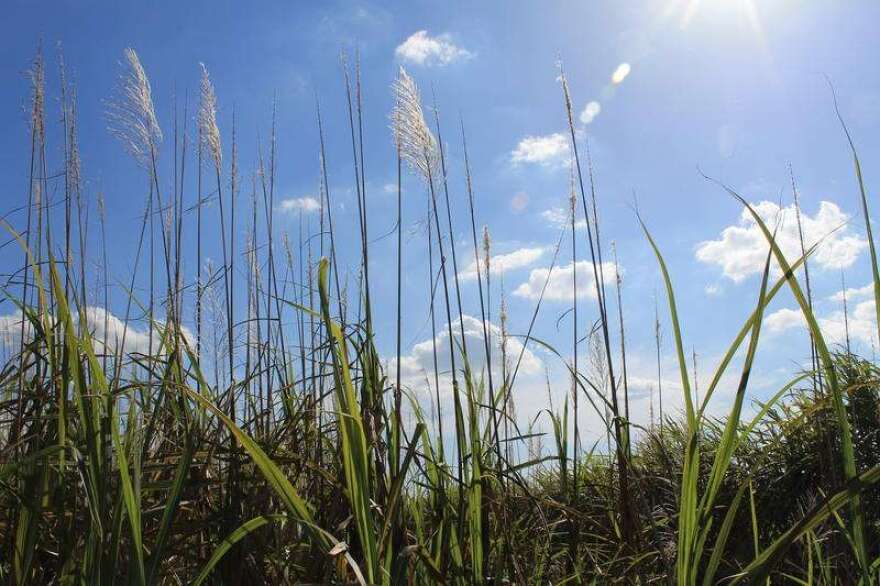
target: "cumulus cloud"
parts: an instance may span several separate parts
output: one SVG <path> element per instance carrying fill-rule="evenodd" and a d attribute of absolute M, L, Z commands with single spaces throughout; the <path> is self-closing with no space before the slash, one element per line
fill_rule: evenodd
<path fill-rule="evenodd" d="M 875 304 L 873 299 L 858 302 L 854 307 L 849 306 L 845 316 L 843 309 L 838 309 L 818 319 L 819 325 L 823 332 L 833 343 L 845 343 L 847 331 L 851 340 L 855 340 L 867 345 L 877 345 L 877 331 Z"/>
<path fill-rule="evenodd" d="M 124 321 L 102 307 L 90 306 L 85 308 L 83 314 L 74 316 L 74 323 L 78 325 L 82 318 L 91 335 L 97 353 L 117 353 L 122 345 L 124 334 L 125 344 L 123 352 L 127 354 L 139 353 L 144 354 L 152 348 L 155 353 L 160 347 L 162 323 L 152 329 L 130 322 L 126 333 Z M 17 349 L 23 332 L 26 341 L 32 339 L 35 332 L 29 320 L 22 321 L 22 313 L 18 311 L 11 314 L 0 316 L 0 344 L 12 349 Z M 182 327 L 182 333 L 189 343 L 194 344 L 194 337 L 188 328 Z"/>
<path fill-rule="evenodd" d="M 419 30 L 410 36 L 395 49 L 395 54 L 400 60 L 417 65 L 432 66 L 445 66 L 456 61 L 469 59 L 473 57 L 473 53 L 455 44 L 447 32 L 436 36 L 430 36 L 426 30 Z"/>
<path fill-rule="evenodd" d="M 592 263 L 588 261 L 580 261 L 563 266 L 555 267 L 551 274 L 549 268 L 538 268 L 532 270 L 527 281 L 519 285 L 512 293 L 516 296 L 536 300 L 540 298 L 549 274 L 549 282 L 544 293 L 544 299 L 552 301 L 572 301 L 574 297 L 573 278 L 576 270 L 577 284 L 577 298 L 596 298 L 596 285 Z M 614 263 L 606 262 L 601 265 L 606 283 L 613 283 L 616 276 Z"/>
<path fill-rule="evenodd" d="M 589 124 L 600 114 L 601 110 L 601 106 L 599 102 L 595 101 L 591 101 L 587 103 L 583 111 L 581 112 L 580 117 L 581 122 L 585 124 Z"/>
<path fill-rule="evenodd" d="M 516 148 L 511 154 L 511 161 L 514 165 L 527 164 L 538 164 L 546 167 L 561 166 L 567 163 L 569 159 L 569 141 L 563 133 L 554 133 L 546 136 L 525 136 L 518 144 Z"/>
<path fill-rule="evenodd" d="M 452 328 L 456 346 L 456 353 L 460 352 L 461 326 L 463 322 L 469 362 L 472 370 L 477 373 L 485 371 L 486 365 L 483 332 L 483 322 L 478 318 L 465 314 L 462 321 L 455 320 Z M 433 345 L 430 338 L 414 345 L 410 353 L 401 357 L 401 374 L 409 381 L 420 384 L 424 379 L 425 373 L 434 374 Z M 435 339 L 438 362 L 438 372 L 445 375 L 451 370 L 449 335 L 444 323 Z M 492 371 L 500 375 L 502 362 L 502 332 L 498 325 L 486 322 L 492 344 Z M 519 374 L 528 376 L 541 374 L 543 370 L 543 361 L 529 349 L 525 348 L 520 366 Z M 513 368 L 523 348 L 521 338 L 508 337 L 506 346 L 509 363 L 507 367 Z M 462 368 L 461 360 L 456 359 L 456 368 Z"/>
<path fill-rule="evenodd" d="M 548 249 L 544 247 L 529 247 L 517 249 L 513 252 L 491 256 L 489 263 L 491 275 L 497 275 L 520 268 L 526 267 L 535 263 L 546 253 Z M 461 280 L 472 280 L 477 278 L 477 261 L 472 261 L 469 266 L 458 273 Z M 479 265 L 480 274 L 485 274 L 485 264 L 481 257 Z"/>
<path fill-rule="evenodd" d="M 764 321 L 764 326 L 767 332 L 772 334 L 786 331 L 793 328 L 805 326 L 802 311 L 788 308 L 783 308 L 765 316 Z"/>
<path fill-rule="evenodd" d="M 839 291 L 827 298 L 832 301 L 841 302 L 845 299 L 849 302 L 873 296 L 874 292 L 874 287 L 873 283 L 869 283 L 863 287 L 853 288 L 848 288 L 844 291 Z"/>
<path fill-rule="evenodd" d="M 305 213 L 311 213 L 319 211 L 321 208 L 321 204 L 319 200 L 314 197 L 308 196 L 297 198 L 290 198 L 282 200 L 279 206 L 281 211 L 286 212 L 290 212 L 301 211 Z"/>
<path fill-rule="evenodd" d="M 864 288 L 847 289 L 848 311 L 844 312 L 841 305 L 832 310 L 824 313 L 817 312 L 816 320 L 827 342 L 840 344 L 845 343 L 848 331 L 850 340 L 862 343 L 866 345 L 877 344 L 877 326 L 874 300 Z M 769 334 L 779 334 L 792 330 L 797 330 L 807 334 L 807 324 L 800 309 L 783 308 L 765 316 L 765 326 Z M 828 299 L 840 302 L 843 300 L 843 292 L 839 292 Z"/>
<path fill-rule="evenodd" d="M 719 239 L 701 242 L 696 248 L 696 257 L 700 262 L 719 265 L 725 276 L 737 282 L 762 271 L 766 259 L 768 248 L 765 237 L 747 210 L 743 210 L 738 225 L 727 226 L 722 232 Z M 812 264 L 823 269 L 839 269 L 851 266 L 868 243 L 851 230 L 847 223 L 850 217 L 832 202 L 822 201 L 816 214 L 812 216 L 801 212 L 805 244 L 807 248 L 822 240 L 820 245 L 810 258 Z M 802 256 L 794 205 L 783 208 L 769 201 L 763 201 L 752 206 L 771 229 L 780 221 L 775 239 L 788 260 L 792 263 Z"/>

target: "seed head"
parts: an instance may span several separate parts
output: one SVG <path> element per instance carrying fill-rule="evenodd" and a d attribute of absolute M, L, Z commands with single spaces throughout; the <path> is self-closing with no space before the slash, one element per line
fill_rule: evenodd
<path fill-rule="evenodd" d="M 32 93 L 31 124 L 35 134 L 41 143 L 44 139 L 44 111 L 45 89 L 45 78 L 42 52 L 38 52 L 28 73 L 31 81 Z"/>
<path fill-rule="evenodd" d="M 162 133 L 157 120 L 151 94 L 151 86 L 136 52 L 130 48 L 124 50 L 124 66 L 125 70 L 118 80 L 115 97 L 109 102 L 107 114 L 110 132 L 122 142 L 125 149 L 141 164 L 146 166 L 155 155 L 157 146 L 162 140 Z"/>
<path fill-rule="evenodd" d="M 202 144 L 208 151 L 214 160 L 215 166 L 219 171 L 222 161 L 221 139 L 216 117 L 217 104 L 215 91 L 204 63 L 200 63 L 202 72 L 200 93 L 201 97 L 198 121 Z"/>
<path fill-rule="evenodd" d="M 484 265 L 487 275 L 490 269 L 491 247 L 491 242 L 489 230 L 487 225 L 484 225 L 483 230 L 483 243 Z"/>
<path fill-rule="evenodd" d="M 391 127 L 394 134 L 394 140 L 401 156 L 413 170 L 427 181 L 434 174 L 438 160 L 437 143 L 424 118 L 419 91 L 414 81 L 401 65 L 397 78 L 392 86 L 396 102 L 391 114 Z"/>

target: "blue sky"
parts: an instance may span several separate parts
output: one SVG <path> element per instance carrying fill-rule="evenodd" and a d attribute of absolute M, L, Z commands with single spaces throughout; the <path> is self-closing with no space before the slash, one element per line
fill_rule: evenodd
<path fill-rule="evenodd" d="M 874 192 L 873 164 L 880 156 L 880 71 L 877 67 L 879 6 L 868 2 L 769 0 L 658 0 L 631 2 L 264 2 L 247 7 L 237 2 L 103 2 L 7 3 L 0 29 L 0 213 L 22 205 L 27 187 L 28 130 L 23 109 L 29 92 L 25 72 L 41 39 L 48 59 L 50 168 L 59 168 L 55 45 L 60 42 L 77 90 L 84 176 L 92 208 L 99 189 L 106 194 L 113 274 L 121 280 L 129 272 L 147 180 L 107 131 L 104 116 L 125 46 L 136 49 L 149 76 L 161 125 L 170 138 L 174 94 L 194 112 L 198 98 L 199 61 L 207 65 L 218 94 L 220 127 L 228 150 L 234 106 L 244 176 L 255 170 L 257 144 L 268 137 L 273 94 L 278 106 L 277 231 L 298 239 L 298 203 L 318 193 L 318 167 L 314 99 L 319 96 L 327 130 L 329 174 L 344 266 L 356 271 L 355 196 L 339 51 L 360 49 L 364 87 L 366 162 L 371 236 L 382 236 L 394 227 L 395 195 L 384 188 L 395 181 L 395 159 L 387 118 L 394 101 L 389 85 L 403 64 L 429 98 L 433 87 L 444 126 L 460 265 L 471 259 L 458 120 L 462 116 L 467 132 L 480 223 L 490 226 L 494 255 L 509 255 L 503 277 L 513 334 L 525 331 L 535 302 L 529 294 L 542 279 L 559 233 L 555 210 L 566 207 L 568 178 L 565 116 L 556 63 L 561 58 L 571 86 L 581 142 L 588 136 L 595 164 L 604 247 L 615 241 L 622 266 L 631 373 L 642 389 L 635 408 L 644 422 L 652 377 L 654 292 L 665 314 L 657 267 L 633 213 L 634 200 L 666 256 L 676 287 L 687 347 L 696 351 L 699 377 L 705 379 L 756 300 L 764 248 L 734 201 L 702 177 L 701 172 L 733 185 L 751 201 L 792 203 L 788 164 L 795 173 L 810 239 L 830 235 L 814 260 L 813 280 L 819 316 L 832 339 L 841 340 L 841 274 L 853 289 L 868 284 L 869 268 L 850 154 L 835 115 L 826 76 L 832 80 L 863 161 L 870 197 Z M 426 327 L 425 189 L 411 174 L 405 180 L 404 226 L 406 231 L 404 335 L 416 388 L 430 332 Z M 787 292 L 771 307 L 752 391 L 761 397 L 785 381 L 808 356 L 806 337 Z M 394 346 L 394 240 L 376 240 L 371 267 L 381 351 L 390 357 Z M 535 333 L 570 355 L 570 292 L 564 279 L 542 308 Z M 544 366 L 559 383 L 559 364 L 536 348 L 518 398 L 525 413 L 544 406 Z M 874 332 L 869 298 L 856 290 L 849 295 L 851 333 L 857 349 L 869 355 Z M 664 386 L 676 393 L 667 320 L 664 316 Z M 464 313 L 477 316 L 476 284 L 464 281 Z M 595 301 L 587 295 L 578 301 L 582 325 L 595 318 Z M 166 141 L 162 180 L 170 183 L 170 143 Z M 563 246 L 559 259 L 563 269 L 571 262 L 571 249 Z M 772 219 L 777 210 L 770 202 L 760 208 Z M 493 280 L 497 317 L 500 277 Z M 0 263 L 5 272 L 17 261 L 4 258 Z M 314 226 L 317 214 L 302 214 Z"/>

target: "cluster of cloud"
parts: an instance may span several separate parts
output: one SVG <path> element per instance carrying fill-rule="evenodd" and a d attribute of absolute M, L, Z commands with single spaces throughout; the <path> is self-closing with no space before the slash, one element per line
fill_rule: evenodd
<path fill-rule="evenodd" d="M 89 331 L 97 353 L 117 353 L 121 351 L 125 354 L 145 354 L 151 349 L 156 353 L 161 345 L 162 324 L 158 323 L 153 329 L 137 326 L 130 321 L 127 330 L 123 320 L 101 307 L 89 306 L 80 314 L 74 316 L 74 323 L 78 326 L 82 318 Z M 0 317 L 0 344 L 12 350 L 18 350 L 23 334 L 26 341 L 34 338 L 34 330 L 30 320 L 24 319 L 20 310 Z M 189 329 L 182 326 L 181 330 L 188 343 L 193 344 L 195 339 Z"/>
<path fill-rule="evenodd" d="M 491 256 L 489 262 L 490 271 L 491 275 L 499 275 L 505 272 L 529 266 L 538 261 L 549 250 L 545 247 L 528 247 L 518 249 L 513 252 Z M 459 272 L 459 279 L 464 281 L 476 279 L 477 275 L 478 265 L 475 259 L 466 268 Z M 484 259 L 480 258 L 479 269 L 481 275 L 485 273 L 485 266 Z"/>
<path fill-rule="evenodd" d="M 434 375 L 434 348 L 436 344 L 439 373 L 446 377 L 450 375 L 451 368 L 450 351 L 450 339 L 447 327 L 443 324 L 433 341 L 430 338 L 415 344 L 409 354 L 401 357 L 401 375 L 412 386 L 423 386 L 426 375 Z M 485 353 L 483 323 L 481 319 L 465 314 L 461 320 L 453 320 L 452 333 L 456 346 L 456 356 L 460 356 L 461 334 L 461 325 L 464 325 L 464 333 L 470 367 L 476 373 L 485 372 L 487 363 Z M 522 352 L 522 358 L 518 374 L 532 376 L 541 374 L 544 368 L 543 361 L 531 350 L 523 347 L 522 340 L 517 337 L 508 336 L 506 341 L 507 367 L 513 369 Z M 486 326 L 491 340 L 492 374 L 500 376 L 502 369 L 502 332 L 500 326 L 487 321 Z M 456 368 L 462 368 L 462 362 L 456 359 Z M 442 386 L 447 389 L 452 388 L 448 385 Z M 395 366 L 392 359 L 391 370 Z"/>
<path fill-rule="evenodd" d="M 305 197 L 294 198 L 290 198 L 282 200 L 279 205 L 279 209 L 283 212 L 295 212 L 300 211 L 304 213 L 311 213 L 321 211 L 321 203 L 317 198 L 310 196 L 303 196 Z"/>
<path fill-rule="evenodd" d="M 863 298 L 873 295 L 874 289 L 874 283 L 869 283 L 863 287 L 853 288 L 849 288 L 839 291 L 827 298 L 831 301 L 840 302 L 846 300 L 850 302 L 856 299 Z"/>
<path fill-rule="evenodd" d="M 429 66 L 446 66 L 456 61 L 469 59 L 473 57 L 473 53 L 455 44 L 449 34 L 445 33 L 435 36 L 430 36 L 426 30 L 419 30 L 411 35 L 395 49 L 395 56 L 402 61 L 416 65 Z"/>
<path fill-rule="evenodd" d="M 531 164 L 538 164 L 545 167 L 566 166 L 570 158 L 570 152 L 569 139 L 562 133 L 554 133 L 546 136 L 527 136 L 520 140 L 516 148 L 511 154 L 511 161 L 514 165 Z"/>
<path fill-rule="evenodd" d="M 533 300 L 540 299 L 543 290 L 544 299 L 550 301 L 572 301 L 575 297 L 575 279 L 577 287 L 577 298 L 596 298 L 596 283 L 593 263 L 589 261 L 579 261 L 564 266 L 556 267 L 551 272 L 549 267 L 536 268 L 531 271 L 528 280 L 517 287 L 512 294 L 516 296 Z M 614 263 L 604 262 L 601 266 L 601 273 L 604 277 L 606 283 L 613 283 L 617 277 Z"/>
<path fill-rule="evenodd" d="M 845 342 L 848 334 L 850 340 L 869 345 L 876 345 L 878 332 L 877 328 L 875 304 L 873 297 L 873 283 L 863 287 L 847 289 L 845 293 L 840 291 L 829 297 L 831 301 L 842 303 L 845 294 L 847 303 L 847 312 L 840 305 L 828 313 L 817 315 L 816 320 L 823 334 L 829 342 L 840 344 Z M 780 334 L 792 330 L 807 331 L 807 324 L 800 309 L 782 308 L 766 316 L 764 323 L 769 334 Z"/>
<path fill-rule="evenodd" d="M 725 227 L 718 239 L 701 242 L 696 248 L 696 257 L 700 262 L 719 265 L 725 275 L 736 283 L 762 271 L 767 257 L 768 247 L 765 237 L 747 209 L 743 211 L 738 225 Z M 867 245 L 866 241 L 851 230 L 847 223 L 850 217 L 832 202 L 822 201 L 816 214 L 812 216 L 800 212 L 806 249 L 821 241 L 820 245 L 810 259 L 812 265 L 824 269 L 841 269 L 851 266 Z M 801 246 L 794 204 L 783 208 L 774 202 L 764 201 L 752 205 L 760 217 L 772 230 L 777 224 L 776 241 L 788 260 L 793 263 L 801 256 Z"/>

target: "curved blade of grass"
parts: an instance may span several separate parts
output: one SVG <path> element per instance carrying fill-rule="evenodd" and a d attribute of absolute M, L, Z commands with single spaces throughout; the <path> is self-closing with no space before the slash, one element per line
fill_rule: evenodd
<path fill-rule="evenodd" d="M 732 529 L 738 508 L 745 491 L 748 486 L 747 482 L 741 484 L 728 508 L 718 534 L 713 551 L 707 564 L 703 579 L 703 586 L 711 586 L 716 583 L 714 578 L 725 550 L 726 543 Z"/>
<path fill-rule="evenodd" d="M 702 534 L 698 539 L 694 559 L 699 560 L 702 556 L 703 545 L 708 536 L 711 524 L 707 521 L 711 520 L 716 496 L 732 460 L 738 437 L 738 430 L 743 403 L 754 359 L 756 354 L 766 300 L 766 294 L 772 253 L 768 250 L 762 276 L 762 281 L 748 347 L 733 405 L 727 419 L 725 427 L 715 452 L 707 484 L 697 509 L 702 527 L 698 529 Z"/>
<path fill-rule="evenodd" d="M 311 507 L 299 494 L 278 466 L 268 456 L 250 436 L 244 432 L 221 410 L 209 400 L 190 387 L 184 386 L 183 391 L 197 403 L 217 417 L 231 432 L 247 452 L 287 509 L 293 514 L 295 519 L 305 522 L 309 526 L 315 525 Z M 329 550 L 334 544 L 328 542 L 325 536 L 321 533 L 315 533 L 322 545 Z"/>
<path fill-rule="evenodd" d="M 735 584 L 746 580 L 750 583 L 756 583 L 764 580 L 775 565 L 794 542 L 807 533 L 814 530 L 839 509 L 851 502 L 867 489 L 880 482 L 880 466 L 876 466 L 848 481 L 843 489 L 825 498 L 805 515 L 803 519 L 788 530 L 768 547 L 731 582 Z"/>
<path fill-rule="evenodd" d="M 143 545 L 141 529 L 141 504 L 130 474 L 127 451 L 122 441 L 119 426 L 119 418 L 115 416 L 111 418 L 111 433 L 114 450 L 116 455 L 123 493 L 123 500 L 132 534 L 132 547 L 134 551 L 139 584 L 146 585 L 146 580 L 143 555 Z"/>
<path fill-rule="evenodd" d="M 425 423 L 418 423 L 411 439 L 404 458 L 401 464 L 400 470 L 389 492 L 388 503 L 386 513 L 386 518 L 379 543 L 379 552 L 384 552 L 391 534 L 391 530 L 398 506 L 407 472 L 415 456 L 418 443 L 425 428 Z"/>
<path fill-rule="evenodd" d="M 836 94 L 832 85 L 831 87 L 834 109 L 845 135 L 852 154 L 853 162 L 860 193 L 860 197 L 870 256 L 873 281 L 873 289 L 875 304 L 875 314 L 878 331 L 878 337 L 880 337 L 880 272 L 870 218 L 867 198 L 860 161 L 853 139 L 839 109 Z"/>
<path fill-rule="evenodd" d="M 237 543 L 256 530 L 266 525 L 271 522 L 282 522 L 287 519 L 287 515 L 277 514 L 272 515 L 262 515 L 254 518 L 247 521 L 230 533 L 214 551 L 212 555 L 192 584 L 195 586 L 200 586 L 210 575 L 216 566 L 228 551 Z"/>
<path fill-rule="evenodd" d="M 688 437 L 683 462 L 679 504 L 676 573 L 677 582 L 682 586 L 694 584 L 698 564 L 692 558 L 698 537 L 698 510 L 697 497 L 699 471 L 698 420 L 694 409 L 677 311 L 672 284 L 664 259 L 644 222 L 638 217 L 641 226 L 653 250 L 661 271 L 666 290 L 685 402 Z"/>
<path fill-rule="evenodd" d="M 800 307 L 814 339 L 831 392 L 834 410 L 841 437 L 841 447 L 845 474 L 848 481 L 857 477 L 856 462 L 851 430 L 843 397 L 837 378 L 832 359 L 818 323 L 785 257 L 762 218 L 744 198 L 725 185 L 719 184 L 746 208 L 764 235 L 781 269 L 788 277 L 789 286 Z M 864 529 L 864 518 L 858 494 L 850 501 L 854 538 L 856 545 L 858 562 L 865 574 L 868 570 L 867 551 Z"/>
<path fill-rule="evenodd" d="M 150 557 L 148 572 L 149 583 L 154 583 L 160 564 L 165 555 L 164 549 L 174 517 L 178 507 L 183 489 L 189 473 L 194 453 L 194 448 L 188 432 L 184 439 L 184 450 L 179 458 L 174 477 L 163 512 L 158 533 Z"/>
<path fill-rule="evenodd" d="M 702 416 L 720 380 L 745 338 L 752 329 L 758 311 L 765 309 L 761 307 L 755 309 L 737 334 L 718 366 L 704 394 L 698 413 L 698 418 Z M 766 292 L 764 306 L 766 307 L 780 290 L 786 285 L 790 273 L 785 273 L 777 279 L 773 286 Z M 797 270 L 817 248 L 820 243 L 816 243 L 807 250 L 791 267 L 791 275 Z"/>
<path fill-rule="evenodd" d="M 319 295 L 321 302 L 322 315 L 332 346 L 333 371 L 335 381 L 336 403 L 339 410 L 339 429 L 342 442 L 342 458 L 344 466 L 347 491 L 366 563 L 367 580 L 373 584 L 378 576 L 380 558 L 378 554 L 371 510 L 370 484 L 370 456 L 360 409 L 349 369 L 349 363 L 346 339 L 339 326 L 331 319 L 328 283 L 329 260 L 323 257 L 319 263 L 318 276 Z"/>

